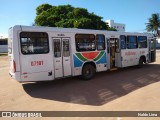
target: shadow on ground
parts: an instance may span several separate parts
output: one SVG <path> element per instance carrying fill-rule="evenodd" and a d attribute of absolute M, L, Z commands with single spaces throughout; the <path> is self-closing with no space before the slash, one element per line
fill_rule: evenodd
<path fill-rule="evenodd" d="M 160 65 L 154 64 L 149 64 L 144 66 L 144 67 L 139 69 L 135 67 L 131 67 L 122 69 L 117 71 L 109 72 L 104 72 L 96 73 L 96 75 L 93 80 L 87 81 L 83 81 L 78 77 L 74 77 L 62 79 L 50 82 L 31 83 L 27 83 L 23 84 L 23 87 L 27 94 L 28 94 L 33 97 L 51 100 L 64 102 L 71 103 L 87 105 L 99 106 L 121 97 L 147 85 L 160 81 Z"/>

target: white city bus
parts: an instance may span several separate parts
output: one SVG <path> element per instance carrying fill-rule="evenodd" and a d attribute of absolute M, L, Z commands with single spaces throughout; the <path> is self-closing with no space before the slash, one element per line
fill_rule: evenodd
<path fill-rule="evenodd" d="M 9 29 L 8 53 L 10 57 L 10 68 L 9 72 L 11 76 L 20 82 L 33 81 L 43 81 L 54 80 L 60 78 L 71 76 L 76 76 L 81 75 L 83 79 L 87 80 L 92 78 L 96 72 L 105 71 L 126 67 L 130 66 L 141 65 L 145 63 L 155 62 L 155 41 L 151 34 L 137 33 L 118 32 L 114 31 L 98 30 L 76 29 L 70 28 L 40 27 L 34 26 L 22 26 L 18 25 L 20 26 L 15 26 Z"/>

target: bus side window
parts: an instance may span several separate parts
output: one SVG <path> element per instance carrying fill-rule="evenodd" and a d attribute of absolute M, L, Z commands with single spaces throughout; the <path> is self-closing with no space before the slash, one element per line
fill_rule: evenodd
<path fill-rule="evenodd" d="M 3 39 L 0 41 L 0 45 L 8 45 L 7 40 L 8 39 Z"/>
<path fill-rule="evenodd" d="M 137 37 L 138 36 L 127 36 L 127 44 L 128 42 L 127 48 L 130 49 L 134 49 L 138 48 Z"/>
<path fill-rule="evenodd" d="M 126 44 L 127 46 L 126 41 L 127 43 L 126 39 L 126 36 L 125 35 L 121 35 L 120 37 L 121 45 L 121 49 L 126 49 Z"/>
<path fill-rule="evenodd" d="M 76 34 L 75 37 L 76 46 L 76 50 L 79 52 L 86 51 L 95 51 L 96 50 L 96 46 L 95 43 L 96 45 L 95 36 L 94 34 Z"/>
<path fill-rule="evenodd" d="M 105 36 L 103 35 L 96 35 L 96 38 L 97 50 L 105 50 Z"/>
<path fill-rule="evenodd" d="M 145 36 L 138 36 L 138 47 L 141 48 L 147 48 L 147 37 Z"/>

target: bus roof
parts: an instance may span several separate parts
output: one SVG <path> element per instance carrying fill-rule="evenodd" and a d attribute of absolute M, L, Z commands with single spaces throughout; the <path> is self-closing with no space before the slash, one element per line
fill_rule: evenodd
<path fill-rule="evenodd" d="M 10 29 L 15 29 L 23 31 L 28 31 L 33 32 L 37 31 L 35 32 L 54 32 L 52 31 L 60 32 L 75 33 L 75 32 L 78 33 L 88 33 L 93 32 L 91 33 L 95 34 L 93 33 L 98 34 L 96 33 L 101 34 L 107 34 L 105 33 L 116 35 L 142 35 L 153 37 L 153 34 L 149 33 L 145 33 L 131 32 L 124 32 L 114 31 L 100 30 L 86 29 L 70 28 L 62 28 L 54 27 L 38 26 L 28 26 L 20 25 L 16 25 L 14 26 Z"/>

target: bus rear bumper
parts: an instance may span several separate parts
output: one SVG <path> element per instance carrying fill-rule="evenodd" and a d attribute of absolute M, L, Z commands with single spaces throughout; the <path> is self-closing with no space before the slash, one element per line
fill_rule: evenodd
<path fill-rule="evenodd" d="M 9 71 L 9 75 L 14 79 L 19 82 L 21 82 L 20 75 L 19 77 L 19 72 L 14 73 L 10 72 Z"/>

